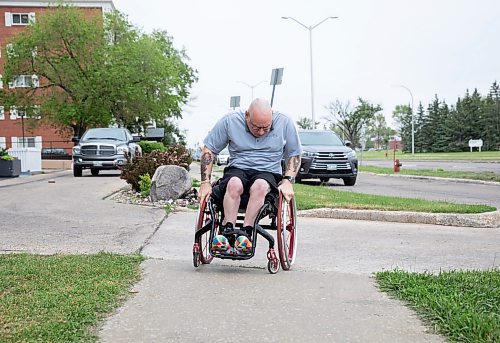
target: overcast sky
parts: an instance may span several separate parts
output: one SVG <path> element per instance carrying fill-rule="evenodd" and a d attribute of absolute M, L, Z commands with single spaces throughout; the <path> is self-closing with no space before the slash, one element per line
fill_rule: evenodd
<path fill-rule="evenodd" d="M 394 105 L 410 103 L 410 92 L 394 85 L 403 85 L 410 89 L 416 107 L 420 101 L 425 105 L 433 100 L 435 93 L 451 105 L 469 89 L 477 88 L 481 94 L 486 94 L 494 80 L 500 80 L 500 0 L 343 0 L 251 0 L 175 0 L 114 0 L 115 7 L 128 15 L 131 22 L 148 33 L 155 29 L 166 30 L 173 38 L 176 48 L 184 48 L 191 60 L 190 65 L 199 71 L 199 80 L 191 91 L 195 99 L 185 107 L 180 125 L 186 132 L 190 147 L 202 140 L 218 118 L 230 110 L 230 96 L 241 95 L 241 107 L 246 108 L 251 100 L 251 89 L 239 81 L 253 85 L 266 80 L 254 88 L 254 97 L 271 98 L 272 88 L 269 84 L 272 68 L 284 68 L 283 83 L 276 87 L 273 107 L 286 113 L 296 121 L 300 117 L 311 116 L 309 41 L 309 31 L 291 20 L 282 20 L 282 16 L 293 17 L 307 26 L 313 26 L 328 16 L 338 16 L 321 24 L 312 31 L 315 109 L 316 121 L 328 115 L 325 106 L 337 99 L 354 103 L 360 97 L 381 105 L 390 125 Z"/>

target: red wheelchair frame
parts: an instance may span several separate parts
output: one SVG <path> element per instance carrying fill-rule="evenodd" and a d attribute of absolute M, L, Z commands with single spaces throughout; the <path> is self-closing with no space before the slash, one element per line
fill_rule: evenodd
<path fill-rule="evenodd" d="M 223 213 L 222 205 L 216 203 L 212 195 L 208 201 L 202 201 L 199 207 L 195 229 L 195 238 L 193 248 L 193 263 L 196 268 L 202 264 L 207 264 L 211 263 L 214 257 L 218 258 L 236 260 L 244 260 L 252 258 L 255 253 L 258 235 L 264 237 L 269 243 L 269 248 L 267 254 L 268 261 L 267 266 L 268 271 L 273 275 L 279 271 L 280 265 L 285 270 L 289 270 L 295 261 L 297 249 L 296 205 L 294 198 L 287 203 L 280 192 L 277 196 L 273 195 L 266 197 L 266 201 L 259 211 L 254 224 L 254 231 L 252 235 L 252 248 L 250 253 L 246 254 L 227 254 L 211 250 L 211 243 L 214 237 L 220 233 L 220 224 L 222 223 Z M 236 227 L 241 229 L 244 218 L 244 209 L 240 209 L 236 223 Z M 277 231 L 277 240 L 279 259 L 276 255 L 274 247 L 275 243 L 274 237 L 267 231 Z M 270 220 L 270 224 L 259 224 L 260 221 L 268 216 Z"/>

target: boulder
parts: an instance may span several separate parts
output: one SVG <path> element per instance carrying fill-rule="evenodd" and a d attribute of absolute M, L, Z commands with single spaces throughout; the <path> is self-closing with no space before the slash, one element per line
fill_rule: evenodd
<path fill-rule="evenodd" d="M 183 168 L 175 165 L 165 165 L 157 168 L 152 179 L 150 194 L 152 201 L 165 200 L 176 200 L 191 190 L 192 186 L 192 182 L 191 177 L 187 171 Z"/>

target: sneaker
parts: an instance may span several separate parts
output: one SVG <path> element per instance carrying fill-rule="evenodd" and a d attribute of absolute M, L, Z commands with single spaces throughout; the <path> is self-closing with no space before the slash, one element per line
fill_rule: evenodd
<path fill-rule="evenodd" d="M 235 242 L 234 247 L 237 251 L 245 253 L 250 253 L 252 250 L 252 243 L 249 238 L 243 235 L 239 236 L 238 236 Z"/>
<path fill-rule="evenodd" d="M 230 245 L 228 240 L 225 236 L 221 235 L 218 235 L 213 238 L 213 239 L 211 247 L 212 251 L 219 251 L 223 252 L 227 251 L 230 247 Z"/>

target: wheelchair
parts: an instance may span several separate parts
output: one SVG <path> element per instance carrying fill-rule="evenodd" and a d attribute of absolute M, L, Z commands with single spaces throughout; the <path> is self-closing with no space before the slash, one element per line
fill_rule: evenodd
<path fill-rule="evenodd" d="M 224 218 L 224 213 L 222 204 L 223 196 L 217 181 L 212 186 L 212 193 L 208 201 L 202 200 L 199 207 L 195 229 L 195 236 L 193 248 L 193 263 L 195 268 L 203 264 L 210 264 L 214 258 L 237 260 L 245 260 L 250 259 L 254 256 L 257 245 L 257 239 L 259 235 L 268 240 L 267 260 L 268 258 L 267 269 L 272 274 L 278 273 L 280 266 L 284 270 L 289 270 L 295 261 L 297 249 L 297 234 L 296 207 L 295 198 L 287 203 L 280 191 L 272 191 L 267 194 L 263 205 L 259 210 L 253 226 L 253 231 L 251 238 L 252 245 L 248 252 L 242 253 L 232 249 L 230 253 L 212 250 L 212 239 L 221 233 L 220 228 Z M 235 234 L 241 232 L 244 220 L 244 213 L 249 200 L 249 195 L 246 191 L 242 196 L 234 230 Z M 275 251 L 275 239 L 269 231 L 276 231 L 279 260 Z M 229 240 L 232 248 L 234 247 L 234 237 Z"/>

